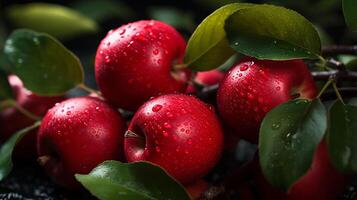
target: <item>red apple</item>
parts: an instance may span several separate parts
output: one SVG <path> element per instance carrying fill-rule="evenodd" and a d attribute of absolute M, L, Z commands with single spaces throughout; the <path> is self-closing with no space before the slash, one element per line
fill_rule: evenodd
<path fill-rule="evenodd" d="M 18 77 L 14 75 L 10 75 L 8 78 L 11 87 L 16 101 L 19 105 L 32 113 L 37 116 L 41 116 L 45 115 L 48 109 L 55 105 L 55 103 L 62 101 L 65 97 L 50 97 L 38 96 L 25 88 L 22 82 Z M 28 126 L 32 125 L 35 121 L 26 116 L 20 112 L 16 108 L 10 107 L 12 108 L 7 108 L 0 112 L 0 124 L 1 130 L 0 137 L 0 141 L 4 142 L 6 140 L 16 132 Z M 36 137 L 37 129 L 28 133 L 21 141 L 16 147 L 14 155 L 17 161 L 22 161 L 35 160 L 36 156 Z"/>
<path fill-rule="evenodd" d="M 172 94 L 157 97 L 147 102 L 138 109 L 133 118 L 126 133 L 124 145 L 126 158 L 130 162 L 142 160 L 151 162 L 157 164 L 165 169 L 175 178 L 182 183 L 188 183 L 196 180 L 208 173 L 214 166 L 220 157 L 223 146 L 223 135 L 220 123 L 213 110 L 204 103 L 194 97 L 185 95 Z"/>
<path fill-rule="evenodd" d="M 217 102 L 219 112 L 225 122 L 238 133 L 240 138 L 256 143 L 258 139 L 260 124 L 266 113 L 276 106 L 291 99 L 298 98 L 305 98 L 310 99 L 316 97 L 316 87 L 312 77 L 306 65 L 302 60 L 278 61 L 258 60 L 254 58 L 247 57 L 237 63 L 230 69 L 221 82 L 217 94 Z"/>
<path fill-rule="evenodd" d="M 110 31 L 106 37 L 102 40 L 97 50 L 95 61 L 95 76 L 101 92 L 106 99 L 115 106 L 128 110 L 134 111 L 147 100 L 151 97 L 161 94 L 184 92 L 187 86 L 186 82 L 189 78 L 189 74 L 186 70 L 174 68 L 174 66 L 181 63 L 184 55 L 186 44 L 182 36 L 171 26 L 159 21 L 149 20 L 143 20 L 124 25 L 113 31 Z"/>
<path fill-rule="evenodd" d="M 322 141 L 319 145 L 315 153 L 311 167 L 307 173 L 296 182 L 294 184 L 289 190 L 288 193 L 289 200 L 302 200 L 300 199 L 309 200 L 336 200 L 343 192 L 345 188 L 349 181 L 348 177 L 338 172 L 332 165 L 329 159 L 326 142 Z"/>
<path fill-rule="evenodd" d="M 195 82 L 202 85 L 207 86 L 209 86 L 217 84 L 222 80 L 223 80 L 225 73 L 217 69 L 215 69 L 213 70 L 201 72 L 198 72 L 195 78 Z"/>
<path fill-rule="evenodd" d="M 203 192 L 204 192 L 208 189 L 209 185 L 207 182 L 202 179 L 200 179 L 196 181 L 185 186 L 186 190 L 190 196 L 192 200 L 200 199 L 201 196 Z"/>
<path fill-rule="evenodd" d="M 255 178 L 256 183 L 261 197 L 265 200 L 335 200 L 342 194 L 350 179 L 347 176 L 340 173 L 333 167 L 329 160 L 327 148 L 325 141 L 322 141 L 318 146 L 316 151 L 314 155 L 311 167 L 304 176 L 303 176 L 292 185 L 287 193 L 279 190 L 270 185 L 263 175 L 259 168 Z"/>
<path fill-rule="evenodd" d="M 88 173 L 97 165 L 106 160 L 119 160 L 123 154 L 123 138 L 125 130 L 125 125 L 118 112 L 104 102 L 96 98 L 90 97 L 80 97 L 66 100 L 57 105 L 48 111 L 41 124 L 37 140 L 39 158 L 40 164 L 44 165 L 45 168 L 50 177 L 57 183 L 63 186 L 70 187 L 75 187 L 79 185 L 74 178 L 74 173 Z"/>
<path fill-rule="evenodd" d="M 224 77 L 224 72 L 217 69 L 215 69 L 213 70 L 201 72 L 197 72 L 196 75 L 194 79 L 195 84 L 198 84 L 202 86 L 211 86 L 219 83 Z M 186 94 L 192 94 L 196 93 L 196 88 L 191 84 L 187 87 Z"/>

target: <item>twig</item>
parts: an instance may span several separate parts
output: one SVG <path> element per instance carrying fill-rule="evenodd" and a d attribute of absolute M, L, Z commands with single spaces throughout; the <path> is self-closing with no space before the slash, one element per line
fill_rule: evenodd
<path fill-rule="evenodd" d="M 324 56 L 328 56 L 340 54 L 346 54 L 357 55 L 357 45 L 335 45 L 331 46 L 327 46 L 322 48 L 322 55 Z"/>

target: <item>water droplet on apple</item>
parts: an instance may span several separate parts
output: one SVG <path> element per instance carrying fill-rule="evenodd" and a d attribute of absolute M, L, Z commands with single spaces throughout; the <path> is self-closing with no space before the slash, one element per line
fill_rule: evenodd
<path fill-rule="evenodd" d="M 158 104 L 157 104 L 153 106 L 152 109 L 153 112 L 158 112 L 160 109 L 161 111 L 162 105 Z"/>
<path fill-rule="evenodd" d="M 107 54 L 105 57 L 105 62 L 108 63 L 110 62 L 110 58 Z"/>
<path fill-rule="evenodd" d="M 172 127 L 169 123 L 165 122 L 164 125 L 164 127 L 170 129 L 168 128 L 172 128 Z"/>
<path fill-rule="evenodd" d="M 156 55 L 160 54 L 159 53 L 159 51 L 160 50 L 157 49 L 153 50 L 153 54 Z"/>
<path fill-rule="evenodd" d="M 240 70 L 242 71 L 246 71 L 247 70 L 249 66 L 246 64 L 242 64 L 244 65 L 240 66 Z"/>
<path fill-rule="evenodd" d="M 122 35 L 126 32 L 126 29 L 121 29 L 123 30 L 120 30 L 119 34 Z"/>
<path fill-rule="evenodd" d="M 160 152 L 160 148 L 159 147 L 155 147 L 156 152 Z"/>
<path fill-rule="evenodd" d="M 162 131 L 163 136 L 166 137 L 168 136 L 168 132 L 166 131 Z"/>
<path fill-rule="evenodd" d="M 192 139 L 188 139 L 187 143 L 190 145 L 192 144 Z"/>
<path fill-rule="evenodd" d="M 167 112 L 166 115 L 167 117 L 172 118 L 173 116 L 174 115 L 170 112 Z"/>
<path fill-rule="evenodd" d="M 276 89 L 278 91 L 280 91 L 281 87 L 279 86 L 277 86 Z"/>

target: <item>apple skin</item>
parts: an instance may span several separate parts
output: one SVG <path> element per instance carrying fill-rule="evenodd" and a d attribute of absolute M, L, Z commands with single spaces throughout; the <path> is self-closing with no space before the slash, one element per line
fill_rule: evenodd
<path fill-rule="evenodd" d="M 209 188 L 209 184 L 204 180 L 202 179 L 200 179 L 196 181 L 187 185 L 185 185 L 185 188 L 188 193 L 190 196 L 192 200 L 200 199 L 201 196 L 203 192 L 204 192 Z"/>
<path fill-rule="evenodd" d="M 47 97 L 43 96 L 38 96 L 25 88 L 22 82 L 18 77 L 14 75 L 10 75 L 8 79 L 13 92 L 15 101 L 21 106 L 32 113 L 37 116 L 44 116 L 49 108 L 53 107 L 57 102 L 64 100 L 64 97 L 60 96 Z M 33 124 L 35 120 L 29 118 L 21 113 L 15 108 L 11 107 L 12 108 L 7 108 L 0 112 L 0 125 L 1 129 L 0 138 L 0 142 L 3 142 L 10 138 L 13 134 L 22 129 Z M 36 152 L 36 139 L 37 129 L 29 132 L 20 142 L 15 148 L 14 155 L 15 161 L 35 161 L 37 153 Z"/>
<path fill-rule="evenodd" d="M 225 73 L 217 69 L 216 69 L 208 71 L 200 72 L 199 72 L 196 74 L 195 81 L 196 82 L 200 84 L 205 86 L 209 86 L 217 84 L 224 78 L 225 74 Z"/>
<path fill-rule="evenodd" d="M 75 188 L 80 185 L 74 178 L 74 173 L 88 173 L 96 166 L 106 160 L 123 160 L 123 147 L 124 133 L 126 129 L 125 124 L 118 112 L 110 106 L 97 98 L 89 97 L 79 97 L 66 100 L 57 105 L 48 111 L 43 120 L 40 127 L 37 139 L 39 161 L 45 168 L 49 176 L 58 184 L 70 188 Z"/>
<path fill-rule="evenodd" d="M 173 69 L 174 64 L 181 64 L 185 52 L 186 44 L 182 36 L 172 27 L 162 22 L 153 20 L 142 20 L 124 25 L 113 31 L 110 31 L 106 37 L 102 40 L 97 50 L 95 61 L 95 75 L 97 83 L 105 99 L 115 106 L 128 110 L 134 111 L 141 105 L 151 97 L 163 94 L 185 92 L 187 85 L 191 73 L 186 69 Z"/>
<path fill-rule="evenodd" d="M 318 146 L 315 152 L 311 166 L 304 176 L 297 180 L 290 188 L 287 193 L 272 187 L 264 177 L 259 166 L 255 179 L 261 197 L 265 200 L 332 200 L 336 200 L 343 193 L 345 188 L 348 184 L 350 180 L 349 180 L 348 176 L 344 175 L 336 170 L 332 165 L 329 159 L 326 142 L 323 140 Z"/>
<path fill-rule="evenodd" d="M 323 140 L 318 146 L 314 156 L 312 165 L 308 172 L 296 182 L 293 185 L 289 190 L 288 193 L 289 200 L 302 200 L 300 199 L 309 200 L 334 200 L 338 198 L 343 192 L 349 181 L 349 178 L 336 170 L 333 166 L 329 159 L 329 157 L 326 142 Z"/>
<path fill-rule="evenodd" d="M 213 110 L 208 106 L 196 98 L 188 95 L 170 94 L 156 97 L 142 105 L 135 114 L 129 126 L 126 134 L 124 143 L 125 153 L 128 162 L 140 161 L 141 160 L 152 162 L 162 167 L 177 180 L 183 184 L 185 184 L 196 180 L 207 174 L 215 165 L 220 157 L 223 146 L 223 132 L 219 121 Z M 136 134 L 128 135 L 129 131 Z"/>
<path fill-rule="evenodd" d="M 250 57 L 246 57 L 237 63 L 230 69 L 221 82 L 217 94 L 217 100 L 218 110 L 222 118 L 229 126 L 235 130 L 239 137 L 254 143 L 258 143 L 259 130 L 260 124 L 266 113 L 276 106 L 289 100 L 297 97 L 310 99 L 315 97 L 317 92 L 316 87 L 310 72 L 302 60 L 278 61 L 259 60 Z"/>
<path fill-rule="evenodd" d="M 194 80 L 195 83 L 200 85 L 203 86 L 211 86 L 217 84 L 222 80 L 223 80 L 225 74 L 224 72 L 217 69 L 214 69 L 214 70 L 199 72 L 196 73 Z M 194 94 L 197 92 L 195 87 L 191 84 L 188 86 L 185 93 L 188 94 Z"/>

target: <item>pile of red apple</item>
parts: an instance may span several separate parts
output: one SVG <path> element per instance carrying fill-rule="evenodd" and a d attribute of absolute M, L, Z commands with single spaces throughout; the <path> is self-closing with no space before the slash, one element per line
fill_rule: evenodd
<path fill-rule="evenodd" d="M 117 160 L 126 162 L 148 161 L 159 165 L 183 185 L 187 186 L 200 181 L 218 162 L 225 146 L 224 138 L 231 140 L 226 132 L 253 143 L 257 143 L 260 124 L 266 113 L 276 106 L 291 99 L 300 98 L 311 99 L 315 97 L 317 92 L 313 79 L 307 67 L 302 60 L 282 61 L 264 61 L 249 57 L 245 57 L 236 63 L 225 73 L 217 70 L 206 72 L 193 73 L 182 65 L 186 44 L 184 38 L 172 27 L 156 20 L 132 22 L 108 33 L 99 45 L 95 60 L 95 77 L 102 96 L 92 95 L 63 100 L 65 97 L 40 97 L 25 89 L 18 78 L 14 76 L 8 77 L 19 104 L 35 114 L 44 117 L 38 131 L 27 135 L 16 149 L 16 158 L 28 156 L 37 151 L 37 158 L 53 181 L 67 188 L 77 188 L 81 185 L 73 178 L 76 173 L 86 174 L 105 160 Z M 344 176 L 338 173 L 330 164 L 324 141 L 315 154 L 311 170 L 291 187 L 287 194 L 274 190 L 264 179 L 259 170 L 256 171 L 257 183 L 262 199 L 295 199 L 322 200 L 335 199 L 343 189 L 346 181 Z M 17 130 L 27 126 L 33 122 L 11 107 L 0 113 L 0 123 L 3 131 L 0 137 L 4 140 Z M 218 84 L 217 105 L 211 105 L 195 97 L 197 83 L 204 86 Z M 130 121 L 125 121 L 118 108 L 136 113 Z"/>

